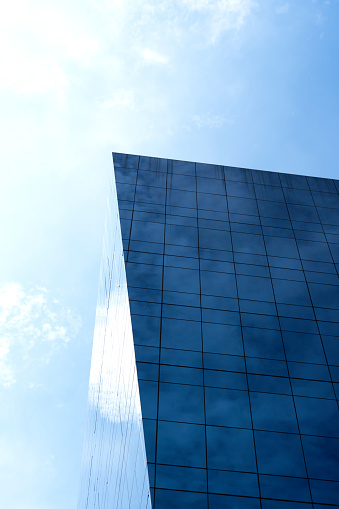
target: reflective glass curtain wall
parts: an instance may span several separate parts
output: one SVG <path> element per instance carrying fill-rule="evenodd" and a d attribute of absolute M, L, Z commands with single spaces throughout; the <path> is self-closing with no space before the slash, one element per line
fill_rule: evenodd
<path fill-rule="evenodd" d="M 339 507 L 339 317 L 338 265 L 339 261 L 339 182 L 326 179 L 113 153 L 130 307 L 153 509 L 187 508 L 202 509 L 319 509 Z"/>
<path fill-rule="evenodd" d="M 81 482 L 77 509 L 151 509 L 149 485 L 140 402 L 130 312 L 128 298 L 119 215 L 114 174 L 109 187 L 108 207 L 103 249 L 90 375 L 88 403 L 88 422 L 85 436 Z"/>

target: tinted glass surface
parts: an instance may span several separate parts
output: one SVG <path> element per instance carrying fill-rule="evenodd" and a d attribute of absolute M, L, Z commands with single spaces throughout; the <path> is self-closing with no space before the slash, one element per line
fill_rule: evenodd
<path fill-rule="evenodd" d="M 339 507 L 339 317 L 338 243 L 339 221 L 338 181 L 212 165 L 114 154 L 114 162 L 131 311 L 153 507 L 159 509 L 170 507 L 291 509 Z"/>

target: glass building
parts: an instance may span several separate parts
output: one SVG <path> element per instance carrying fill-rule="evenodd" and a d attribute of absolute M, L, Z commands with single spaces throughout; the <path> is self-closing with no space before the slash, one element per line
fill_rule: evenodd
<path fill-rule="evenodd" d="M 89 389 L 89 419 L 85 440 L 79 509 L 321 509 L 339 508 L 339 278 L 339 182 L 328 179 L 113 153 L 114 169 L 111 180 Z"/>

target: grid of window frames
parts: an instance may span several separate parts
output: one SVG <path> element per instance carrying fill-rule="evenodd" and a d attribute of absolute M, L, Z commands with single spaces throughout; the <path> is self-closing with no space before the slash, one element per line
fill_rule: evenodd
<path fill-rule="evenodd" d="M 339 182 L 327 179 L 120 154 L 113 154 L 121 222 L 150 481 L 153 498 L 153 509 L 187 508 L 202 509 L 322 509 L 339 506 L 339 286 Z"/>

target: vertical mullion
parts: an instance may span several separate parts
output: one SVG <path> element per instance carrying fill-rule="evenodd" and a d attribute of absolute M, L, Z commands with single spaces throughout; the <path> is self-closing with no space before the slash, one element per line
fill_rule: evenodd
<path fill-rule="evenodd" d="M 154 476 L 154 505 L 153 509 L 156 507 L 156 485 L 157 463 L 157 454 L 159 419 L 159 408 L 160 386 L 160 372 L 161 350 L 162 328 L 163 306 L 164 280 L 165 253 L 166 227 L 167 202 L 168 190 L 168 185 L 169 165 L 170 163 L 167 159 L 166 184 L 166 188 L 164 208 L 164 225 L 163 244 L 162 267 L 162 275 L 161 294 L 160 317 L 159 349 L 158 366 L 158 380 L 157 403 L 156 432 L 155 441 L 155 453 Z"/>
<path fill-rule="evenodd" d="M 261 490 L 260 486 L 257 453 L 256 441 L 255 440 L 254 428 L 252 410 L 249 387 L 248 374 L 244 343 L 243 332 L 243 328 L 241 314 L 240 310 L 239 295 L 236 270 L 232 232 L 230 219 L 229 218 L 230 230 L 230 234 L 232 253 L 234 271 L 235 283 L 236 287 L 239 317 L 240 323 L 242 343 L 246 378 L 247 390 L 249 405 L 252 433 L 254 448 L 257 478 L 259 497 L 260 507 L 262 508 Z M 225 167 L 223 173 L 224 178 L 225 196 L 227 207 L 228 219 L 229 217 L 229 211 L 227 190 L 226 183 Z"/>
<path fill-rule="evenodd" d="M 207 488 L 206 492 L 207 504 L 207 509 L 209 509 L 209 495 L 208 472 L 208 467 L 207 444 L 207 431 L 206 408 L 205 380 L 204 357 L 203 340 L 203 328 L 202 305 L 201 282 L 201 272 L 200 249 L 199 221 L 198 212 L 198 198 L 197 181 L 196 162 L 195 165 L 195 181 L 196 203 L 196 222 L 197 226 L 198 248 L 198 253 L 199 275 L 199 287 L 200 309 L 200 318 L 201 340 L 201 346 L 202 366 L 203 388 L 204 417 L 205 447 L 206 473 L 206 484 Z"/>

